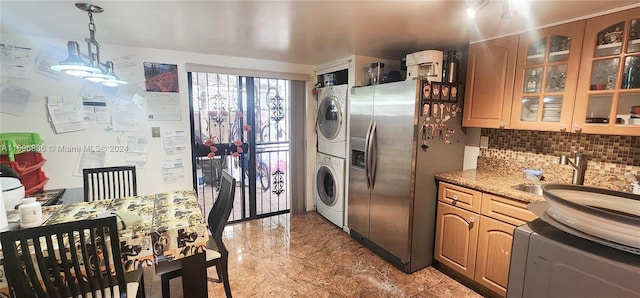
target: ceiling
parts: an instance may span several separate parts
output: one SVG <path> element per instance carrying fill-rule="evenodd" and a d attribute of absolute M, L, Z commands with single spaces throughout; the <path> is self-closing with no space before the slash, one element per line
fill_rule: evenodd
<path fill-rule="evenodd" d="M 325 63 L 354 54 L 393 59 L 400 59 L 408 53 L 426 49 L 439 49 L 458 48 L 470 41 L 479 40 L 533 28 L 552 23 L 628 6 L 638 6 L 638 1 L 592 0 L 528 0 L 528 9 L 509 19 L 501 19 L 503 0 L 492 0 L 478 12 L 476 20 L 469 20 L 465 14 L 466 2 L 461 0 L 370 1 L 366 0 L 346 1 L 298 0 L 280 1 L 126 1 L 103 0 L 91 2 L 104 8 L 104 13 L 95 14 L 96 38 L 100 43 L 262 59 L 312 65 Z M 88 18 L 86 13 L 75 8 L 74 1 L 14 1 L 0 0 L 1 32 L 81 41 L 88 36 Z"/>

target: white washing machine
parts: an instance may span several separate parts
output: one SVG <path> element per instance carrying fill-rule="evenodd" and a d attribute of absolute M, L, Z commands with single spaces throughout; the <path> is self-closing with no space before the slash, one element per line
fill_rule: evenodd
<path fill-rule="evenodd" d="M 331 156 L 317 152 L 315 178 L 315 191 L 317 211 L 327 219 L 339 227 L 343 229 L 344 221 L 344 214 L 345 172 L 345 159 Z"/>
<path fill-rule="evenodd" d="M 346 158 L 346 126 L 347 92 L 348 90 L 347 85 L 336 85 L 319 89 L 318 98 L 317 129 L 318 133 L 318 152 L 323 153 L 342 158 Z"/>

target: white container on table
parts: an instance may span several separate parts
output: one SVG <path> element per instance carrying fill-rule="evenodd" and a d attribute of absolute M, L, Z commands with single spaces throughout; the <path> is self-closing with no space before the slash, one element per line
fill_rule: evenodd
<path fill-rule="evenodd" d="M 37 202 L 35 197 L 31 197 L 22 199 L 22 203 L 19 207 L 20 219 L 20 228 L 29 228 L 39 226 L 42 224 L 43 220 L 41 204 Z"/>

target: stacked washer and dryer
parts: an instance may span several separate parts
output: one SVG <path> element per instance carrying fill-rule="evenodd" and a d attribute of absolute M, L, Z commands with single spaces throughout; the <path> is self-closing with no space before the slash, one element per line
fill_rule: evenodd
<path fill-rule="evenodd" d="M 337 85 L 320 88 L 318 95 L 317 127 L 318 141 L 318 151 L 316 159 L 315 184 L 316 205 L 318 213 L 342 229 L 344 225 L 345 201 L 345 171 L 347 124 L 347 98 L 348 86 L 344 85 Z"/>

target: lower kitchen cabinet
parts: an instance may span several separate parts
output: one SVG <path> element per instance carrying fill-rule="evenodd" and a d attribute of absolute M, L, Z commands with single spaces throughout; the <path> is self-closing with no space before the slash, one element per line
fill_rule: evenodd
<path fill-rule="evenodd" d="M 474 280 L 489 289 L 505 297 L 508 278 L 511 250 L 513 237 L 513 233 L 515 226 L 481 215 L 478 234 L 478 243 L 476 259 L 476 266 Z"/>
<path fill-rule="evenodd" d="M 442 265 L 472 280 L 478 285 L 502 297 L 506 296 L 506 289 L 508 280 L 513 234 L 516 227 L 536 218 L 530 211 L 526 210 L 526 204 L 521 202 L 469 189 L 440 181 L 438 193 L 438 208 L 436 220 L 435 259 Z M 446 194 L 453 191 L 472 194 L 472 201 L 477 202 L 480 207 L 478 212 L 465 205 L 456 206 L 457 201 L 448 199 Z"/>
<path fill-rule="evenodd" d="M 438 205 L 437 218 L 435 258 L 439 262 L 469 278 L 473 279 L 475 269 L 476 249 L 477 241 L 478 237 L 477 214 L 450 205 L 439 201 Z"/>

